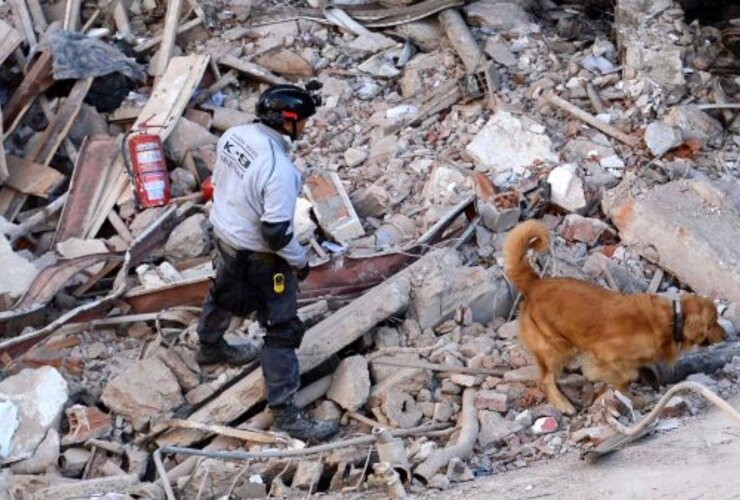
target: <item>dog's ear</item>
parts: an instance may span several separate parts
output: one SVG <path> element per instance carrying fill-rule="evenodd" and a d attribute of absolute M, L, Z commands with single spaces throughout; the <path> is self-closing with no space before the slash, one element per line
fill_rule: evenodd
<path fill-rule="evenodd" d="M 692 345 L 701 345 L 707 343 L 715 343 L 724 340 L 724 330 L 717 322 L 718 315 L 716 307 L 712 301 L 704 297 L 698 296 L 687 296 L 682 299 L 682 307 L 684 314 L 684 324 L 683 333 L 687 344 Z"/>

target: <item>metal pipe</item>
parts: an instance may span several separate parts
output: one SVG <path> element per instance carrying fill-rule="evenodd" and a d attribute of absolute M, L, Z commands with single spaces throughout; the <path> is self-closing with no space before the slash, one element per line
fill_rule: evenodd
<path fill-rule="evenodd" d="M 168 500 L 176 500 L 172 487 L 168 478 L 167 473 L 162 462 L 161 453 L 160 449 L 158 449 L 153 453 L 153 457 L 158 474 L 161 480 Z"/>
<path fill-rule="evenodd" d="M 159 448 L 160 453 L 165 453 L 206 457 L 227 460 L 255 460 L 275 458 L 292 458 L 327 452 L 337 449 L 374 443 L 377 438 L 372 435 L 333 442 L 297 450 L 290 450 L 270 449 L 258 452 L 227 451 L 207 450 L 169 446 Z M 393 436 L 398 437 L 421 434 L 446 428 L 447 424 L 429 424 L 412 428 L 395 430 L 390 431 Z M 477 433 L 477 416 L 476 418 L 476 435 Z"/>
<path fill-rule="evenodd" d="M 472 452 L 478 437 L 479 429 L 478 414 L 475 405 L 476 390 L 469 388 L 463 392 L 462 409 L 460 420 L 461 424 L 457 441 L 454 445 L 432 452 L 428 458 L 423 463 L 418 466 L 414 472 L 414 476 L 426 485 L 442 466 L 446 466 L 452 458 L 456 457 L 462 459 L 467 458 Z"/>
<path fill-rule="evenodd" d="M 662 363 L 641 368 L 639 373 L 641 381 L 655 388 L 680 382 L 691 374 L 700 373 L 711 374 L 722 368 L 736 356 L 740 356 L 740 344 L 727 344 L 712 349 L 697 351 L 680 358 L 673 366 Z"/>

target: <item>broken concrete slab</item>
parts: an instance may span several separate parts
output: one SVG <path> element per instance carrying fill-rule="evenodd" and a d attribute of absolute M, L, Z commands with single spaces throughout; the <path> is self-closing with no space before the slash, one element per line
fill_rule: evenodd
<path fill-rule="evenodd" d="M 47 431 L 43 439 L 35 449 L 31 457 L 27 459 L 12 463 L 9 467 L 14 474 L 22 475 L 31 474 L 43 474 L 56 472 L 57 463 L 60 452 L 60 438 L 56 429 L 50 427 Z"/>
<path fill-rule="evenodd" d="M 661 122 L 653 122 L 647 126 L 644 137 L 646 144 L 651 152 L 655 156 L 661 156 L 667 152 L 681 145 L 683 141 L 681 130 L 677 127 L 673 127 Z"/>
<path fill-rule="evenodd" d="M 190 150 L 203 146 L 216 144 L 219 138 L 212 134 L 203 126 L 184 117 L 180 117 L 172 131 L 164 143 L 167 156 L 180 165 Z"/>
<path fill-rule="evenodd" d="M 504 66 L 512 67 L 517 66 L 518 60 L 515 55 L 506 44 L 498 42 L 493 38 L 489 38 L 484 50 L 494 61 Z"/>
<path fill-rule="evenodd" d="M 327 397 L 338 404 L 347 411 L 356 411 L 362 407 L 367 401 L 370 394 L 370 378 L 367 361 L 363 355 L 356 355 L 344 359 L 334 373 L 331 386 L 327 392 Z"/>
<path fill-rule="evenodd" d="M 212 243 L 208 233 L 210 224 L 205 215 L 200 212 L 191 216 L 186 219 L 172 231 L 164 247 L 165 254 L 175 260 L 181 260 L 190 259 L 205 255 L 210 251 Z"/>
<path fill-rule="evenodd" d="M 8 463 L 30 458 L 41 443 L 47 438 L 47 434 L 50 429 L 57 429 L 63 408 L 68 398 L 68 384 L 58 371 L 52 367 L 45 366 L 37 369 L 25 369 L 16 375 L 7 378 L 0 383 L 0 401 L 13 403 L 17 410 L 16 414 L 18 423 L 17 429 L 13 434 L 7 454 L 0 456 L 0 462 Z M 57 434 L 57 449 L 59 438 Z"/>
<path fill-rule="evenodd" d="M 4 311 L 10 309 L 26 292 L 36 277 L 39 271 L 32 263 L 15 253 L 4 235 L 0 233 L 0 311 Z"/>
<path fill-rule="evenodd" d="M 127 418 L 132 424 L 135 430 L 140 431 L 144 429 L 152 417 L 159 417 L 170 413 L 177 409 L 184 401 L 177 378 L 161 359 L 153 357 L 138 362 L 110 381 L 103 391 L 101 399 L 104 404 L 114 412 Z"/>
<path fill-rule="evenodd" d="M 466 147 L 466 151 L 482 169 L 496 173 L 510 170 L 523 169 L 538 161 L 547 163 L 558 161 L 558 157 L 552 150 L 552 144 L 548 136 L 540 131 L 533 123 L 525 126 L 525 119 L 520 119 L 505 111 L 498 111 L 489 120 L 483 128 Z"/>
<path fill-rule="evenodd" d="M 478 437 L 478 444 L 481 448 L 485 448 L 502 440 L 508 436 L 522 430 L 522 426 L 519 423 L 508 420 L 495 411 L 481 410 L 477 413 L 480 425 L 480 429 Z"/>
<path fill-rule="evenodd" d="M 280 47 L 261 54 L 255 62 L 265 68 L 277 74 L 305 77 L 309 77 L 313 75 L 313 69 L 310 63 L 303 57 L 293 52 L 282 47 Z"/>
<path fill-rule="evenodd" d="M 557 167 L 552 170 L 548 176 L 547 181 L 550 185 L 552 190 L 551 197 L 553 203 L 570 212 L 576 212 L 584 209 L 588 206 L 583 186 L 583 182 L 576 172 L 578 167 L 573 164 L 566 164 Z"/>
<path fill-rule="evenodd" d="M 450 254 L 442 268 L 428 270 L 418 275 L 418 286 L 412 299 L 411 310 L 422 329 L 432 327 L 452 317 L 457 309 L 462 306 L 470 307 L 473 313 L 473 321 L 486 324 L 496 316 L 503 316 L 511 305 L 511 301 L 506 284 L 496 269 L 490 268 L 461 266 L 458 255 Z"/>
<path fill-rule="evenodd" d="M 464 7 L 464 11 L 469 24 L 476 27 L 487 28 L 499 32 L 509 32 L 522 35 L 540 32 L 540 28 L 538 24 L 532 22 L 532 18 L 528 12 L 515 2 L 502 2 L 495 0 L 480 0 L 469 4 Z"/>
<path fill-rule="evenodd" d="M 109 253 L 109 251 L 104 239 L 91 239 L 69 238 L 61 242 L 57 243 L 56 248 L 57 253 L 63 258 L 67 259 L 71 259 L 99 253 Z M 91 273 L 97 273 L 103 268 L 105 264 L 101 263 L 90 267 L 86 270 Z"/>
<path fill-rule="evenodd" d="M 656 263 L 698 292 L 715 298 L 719 297 L 734 301 L 740 301 L 740 251 L 736 243 L 740 237 L 740 220 L 733 206 L 706 180 L 697 179 L 677 181 L 658 186 L 644 193 L 633 195 L 625 183 L 606 193 L 602 202 L 603 208 L 617 227 L 623 242 L 634 247 L 644 258 Z"/>
<path fill-rule="evenodd" d="M 305 184 L 305 189 L 310 200 L 314 206 L 314 212 L 321 227 L 331 237 L 340 242 L 347 242 L 355 238 L 363 236 L 365 232 L 345 189 L 338 175 L 334 172 L 323 172 L 307 177 Z"/>
<path fill-rule="evenodd" d="M 673 107 L 670 112 L 665 116 L 664 121 L 669 126 L 677 127 L 681 130 L 682 136 L 684 141 L 697 140 L 703 143 L 716 138 L 720 137 L 724 130 L 720 122 L 696 106 L 688 105 Z"/>
<path fill-rule="evenodd" d="M 569 214 L 565 217 L 561 231 L 561 235 L 566 239 L 570 241 L 579 241 L 592 246 L 598 243 L 604 233 L 609 232 L 613 233 L 609 225 L 599 219 L 586 217 L 576 214 Z"/>

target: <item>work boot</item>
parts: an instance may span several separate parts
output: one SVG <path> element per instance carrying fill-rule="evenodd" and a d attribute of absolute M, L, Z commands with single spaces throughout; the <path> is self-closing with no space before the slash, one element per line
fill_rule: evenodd
<path fill-rule="evenodd" d="M 197 362 L 202 365 L 225 363 L 231 365 L 243 365 L 255 360 L 259 353 L 258 349 L 251 345 L 230 345 L 222 338 L 215 343 L 207 343 L 201 342 L 199 350 L 196 357 Z"/>
<path fill-rule="evenodd" d="M 324 440 L 338 432 L 339 428 L 337 423 L 323 420 L 315 420 L 308 417 L 304 411 L 298 408 L 292 400 L 279 406 L 271 406 L 274 420 L 274 426 L 280 430 L 288 433 L 291 437 L 302 440 L 314 440 L 319 441 Z"/>

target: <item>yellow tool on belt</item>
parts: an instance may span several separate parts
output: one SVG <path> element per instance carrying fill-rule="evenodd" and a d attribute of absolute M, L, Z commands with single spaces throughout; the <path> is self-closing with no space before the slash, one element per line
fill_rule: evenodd
<path fill-rule="evenodd" d="M 280 294 L 284 292 L 285 288 L 285 276 L 281 273 L 276 273 L 273 277 L 273 288 L 274 292 Z"/>

